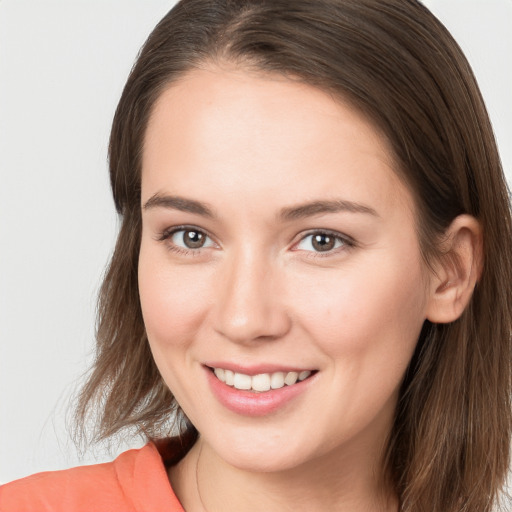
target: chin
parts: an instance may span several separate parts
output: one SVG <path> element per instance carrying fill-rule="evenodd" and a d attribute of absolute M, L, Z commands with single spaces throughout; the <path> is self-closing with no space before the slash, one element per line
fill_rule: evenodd
<path fill-rule="evenodd" d="M 262 439 L 262 434 L 260 429 L 258 432 L 249 434 L 242 432 L 232 435 L 223 435 L 221 439 L 216 438 L 208 439 L 205 435 L 201 436 L 204 442 L 226 463 L 241 470 L 253 472 L 279 472 L 293 469 L 315 457 L 315 453 L 310 454 L 304 442 L 300 443 L 298 439 L 283 437 L 282 433 L 273 436 L 269 435 Z"/>
<path fill-rule="evenodd" d="M 267 452 L 267 451 L 244 450 L 240 451 L 227 453 L 223 456 L 224 461 L 237 469 L 249 472 L 260 473 L 274 473 L 288 471 L 300 466 L 303 461 L 304 454 L 301 454 L 300 461 L 295 454 L 277 453 L 274 451 Z"/>

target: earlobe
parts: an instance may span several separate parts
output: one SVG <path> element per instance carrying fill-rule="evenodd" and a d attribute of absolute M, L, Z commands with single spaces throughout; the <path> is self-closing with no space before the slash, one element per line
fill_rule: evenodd
<path fill-rule="evenodd" d="M 477 219 L 469 215 L 459 215 L 452 223 L 447 230 L 444 242 L 442 244 L 442 255 L 435 266 L 436 272 L 431 275 L 430 295 L 427 310 L 427 319 L 434 323 L 450 323 L 460 317 L 470 300 L 477 282 L 481 275 L 483 264 L 483 240 L 481 227 Z"/>

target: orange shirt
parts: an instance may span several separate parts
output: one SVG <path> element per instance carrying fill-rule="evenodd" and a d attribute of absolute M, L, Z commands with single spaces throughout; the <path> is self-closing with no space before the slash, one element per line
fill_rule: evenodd
<path fill-rule="evenodd" d="M 112 462 L 74 468 L 66 470 L 40 473 L 0 486 L 0 512 L 127 512 L 131 511 L 144 512 L 185 512 L 170 485 L 162 457 L 154 443 L 150 442 L 142 448 L 126 451 Z"/>

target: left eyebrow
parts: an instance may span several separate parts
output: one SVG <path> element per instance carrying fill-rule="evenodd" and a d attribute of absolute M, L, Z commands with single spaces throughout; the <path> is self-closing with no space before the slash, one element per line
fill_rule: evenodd
<path fill-rule="evenodd" d="M 336 213 L 340 212 L 359 213 L 366 214 L 377 217 L 380 217 L 376 210 L 363 204 L 344 200 L 318 200 L 291 207 L 286 207 L 281 210 L 277 217 L 283 221 L 288 221 L 295 220 L 326 213 Z"/>

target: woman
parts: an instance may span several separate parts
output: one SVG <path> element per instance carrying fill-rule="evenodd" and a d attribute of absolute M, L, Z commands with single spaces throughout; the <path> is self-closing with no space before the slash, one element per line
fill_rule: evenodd
<path fill-rule="evenodd" d="M 77 409 L 81 426 L 99 404 L 98 440 L 132 427 L 152 440 L 145 448 L 124 453 L 112 463 L 38 475 L 4 486 L 0 491 L 0 510 L 209 510 L 491 511 L 507 474 L 510 438 L 511 222 L 507 191 L 487 113 L 468 65 L 452 37 L 419 2 L 398 0 L 263 1 L 259 0 L 183 0 L 158 25 L 147 41 L 127 82 L 114 119 L 110 148 L 110 170 L 114 200 L 123 220 L 116 248 L 101 294 L 96 362 Z"/>

